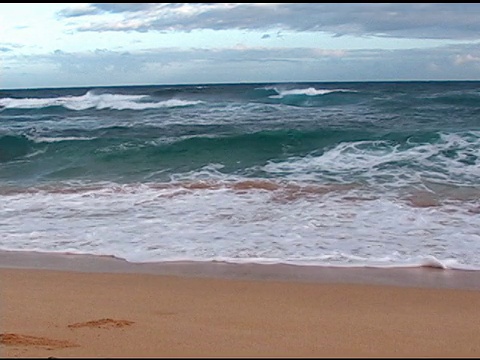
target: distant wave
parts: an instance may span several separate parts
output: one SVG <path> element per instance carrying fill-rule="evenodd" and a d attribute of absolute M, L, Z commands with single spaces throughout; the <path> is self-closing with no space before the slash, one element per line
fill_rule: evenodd
<path fill-rule="evenodd" d="M 268 86 L 256 88 L 252 96 L 255 101 L 264 103 L 288 105 L 298 107 L 320 107 L 334 105 L 354 104 L 364 99 L 368 99 L 369 94 L 352 89 L 336 88 L 329 89 L 325 88 L 318 89 L 314 87 L 283 88 L 282 86 Z"/>
<path fill-rule="evenodd" d="M 478 107 L 480 102 L 480 93 L 476 92 L 468 92 L 458 93 L 452 92 L 448 93 L 443 94 L 438 94 L 435 96 L 428 97 L 424 100 L 429 100 L 435 103 L 450 105 L 456 106 L 469 107 Z"/>
<path fill-rule="evenodd" d="M 163 108 L 182 107 L 196 105 L 203 102 L 199 100 L 191 100 L 171 99 L 160 101 L 149 101 L 150 95 L 134 95 L 112 94 L 108 93 L 98 94 L 89 90 L 86 94 L 79 96 L 69 96 L 49 98 L 0 98 L 0 107 L 7 109 L 38 109 L 50 107 L 63 107 L 67 109 L 76 111 L 90 109 L 94 108 L 100 110 L 104 109 L 121 110 L 142 110 L 158 108 Z"/>
<path fill-rule="evenodd" d="M 278 95 L 270 95 L 269 98 L 283 98 L 287 96 L 316 96 L 339 92 L 355 92 L 357 91 L 345 89 L 316 89 L 313 87 L 294 89 L 284 90 L 280 90 L 274 87 L 273 86 L 272 90 L 276 91 Z"/>
<path fill-rule="evenodd" d="M 50 143 L 68 141 L 86 141 L 93 140 L 96 138 L 92 137 L 75 137 L 71 136 L 67 137 L 42 137 L 38 136 L 34 137 L 35 136 L 24 135 L 30 140 L 31 140 L 36 143 Z"/>

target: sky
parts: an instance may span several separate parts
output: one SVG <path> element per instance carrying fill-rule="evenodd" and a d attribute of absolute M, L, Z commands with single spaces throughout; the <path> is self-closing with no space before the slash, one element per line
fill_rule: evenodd
<path fill-rule="evenodd" d="M 103 86 L 279 82 L 455 80 L 480 80 L 480 3 L 37 3 L 0 3 L 0 89 Z"/>

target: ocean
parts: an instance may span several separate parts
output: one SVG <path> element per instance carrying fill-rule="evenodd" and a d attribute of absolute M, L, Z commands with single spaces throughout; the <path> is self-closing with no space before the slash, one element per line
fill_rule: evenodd
<path fill-rule="evenodd" d="M 417 267 L 430 266 L 448 269 L 480 270 L 480 82 L 370 82 L 172 85 L 0 90 L 0 251 L 26 251 L 114 256 L 135 263 L 175 261 L 218 261 L 234 263 L 289 264 L 312 266 L 363 267 Z"/>

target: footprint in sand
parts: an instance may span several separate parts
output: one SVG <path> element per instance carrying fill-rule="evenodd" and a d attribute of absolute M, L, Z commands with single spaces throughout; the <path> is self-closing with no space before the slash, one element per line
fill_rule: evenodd
<path fill-rule="evenodd" d="M 84 327 L 95 328 L 103 328 L 107 329 L 112 328 L 121 328 L 132 325 L 134 323 L 133 321 L 125 320 L 116 320 L 108 318 L 103 318 L 105 319 L 94 320 L 86 322 L 76 323 L 68 325 L 69 328 L 80 328 Z"/>
<path fill-rule="evenodd" d="M 49 349 L 53 349 L 73 347 L 80 346 L 69 341 L 63 340 L 52 339 L 43 337 L 39 337 L 12 333 L 2 333 L 0 336 L 0 343 L 4 345 L 17 346 L 34 346 L 45 347 Z"/>

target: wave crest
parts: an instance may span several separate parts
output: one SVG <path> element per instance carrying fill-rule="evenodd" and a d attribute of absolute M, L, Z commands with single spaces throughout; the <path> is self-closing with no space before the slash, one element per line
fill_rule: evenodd
<path fill-rule="evenodd" d="M 171 99 L 160 101 L 148 101 L 151 99 L 149 95 L 131 95 L 104 93 L 98 94 L 93 91 L 89 91 L 85 94 L 80 96 L 68 96 L 49 98 L 4 98 L 0 99 L 0 107 L 7 109 L 38 109 L 50 107 L 63 107 L 70 110 L 81 111 L 81 110 L 94 109 L 101 110 L 105 109 L 118 110 L 144 110 L 148 109 L 192 106 L 203 102 L 199 100 L 191 100 Z"/>
<path fill-rule="evenodd" d="M 355 92 L 357 91 L 346 89 L 317 89 L 313 87 L 307 87 L 309 88 L 304 88 L 284 90 L 280 90 L 276 88 L 272 88 L 277 92 L 277 95 L 272 95 L 268 97 L 272 98 L 283 98 L 289 96 L 316 96 L 323 95 L 340 92 Z"/>

